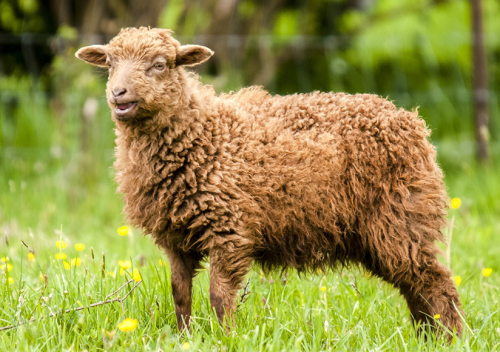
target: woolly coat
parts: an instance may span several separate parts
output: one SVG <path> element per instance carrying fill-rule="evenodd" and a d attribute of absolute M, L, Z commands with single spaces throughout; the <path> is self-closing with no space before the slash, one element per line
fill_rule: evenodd
<path fill-rule="evenodd" d="M 417 113 L 398 109 L 388 100 L 372 95 L 353 95 L 316 92 L 289 96 L 272 96 L 260 88 L 252 87 L 233 94 L 216 95 L 211 88 L 199 84 L 197 77 L 181 72 L 180 77 L 185 90 L 181 95 L 178 115 L 164 116 L 153 122 L 133 124 L 117 123 L 116 156 L 117 180 L 125 201 L 125 212 L 130 222 L 150 233 L 160 246 L 205 254 L 216 242 L 237 234 L 238 241 L 232 241 L 247 248 L 247 253 L 267 269 L 291 267 L 300 271 L 334 266 L 352 261 L 360 262 L 373 261 L 381 255 L 389 265 L 380 274 L 395 278 L 417 268 L 420 260 L 418 249 L 442 238 L 440 228 L 444 225 L 447 199 L 434 148 L 428 141 L 429 131 Z"/>

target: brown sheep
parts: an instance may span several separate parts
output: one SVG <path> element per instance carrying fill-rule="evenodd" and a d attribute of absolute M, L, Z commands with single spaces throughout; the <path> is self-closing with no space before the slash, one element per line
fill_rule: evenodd
<path fill-rule="evenodd" d="M 243 89 L 236 93 L 216 95 L 212 88 L 201 84 L 197 76 L 187 73 L 183 67 L 203 63 L 214 53 L 206 47 L 192 45 L 182 46 L 164 29 L 128 28 L 122 30 L 109 44 L 81 48 L 75 56 L 93 65 L 109 68 L 107 98 L 116 126 L 116 178 L 125 202 L 124 212 L 131 223 L 147 232 L 167 254 L 172 270 L 171 284 L 179 330 L 190 326 L 192 281 L 204 258 L 210 257 L 210 300 L 221 324 L 232 325 L 236 293 L 254 261 L 265 269 L 292 268 L 303 273 L 356 263 L 399 289 L 407 302 L 414 322 L 427 322 L 439 332 L 433 315 L 440 314 L 442 324 L 451 331 L 462 332 L 459 296 L 450 277 L 452 273 L 435 258 L 439 251 L 434 242 L 443 240 L 442 228 L 446 225 L 447 199 L 442 172 L 436 162 L 436 150 L 427 139 L 430 133 L 416 111 L 411 112 L 396 108 L 390 101 L 374 95 L 353 95 L 315 92 L 285 96 L 272 96 L 259 87 Z"/>

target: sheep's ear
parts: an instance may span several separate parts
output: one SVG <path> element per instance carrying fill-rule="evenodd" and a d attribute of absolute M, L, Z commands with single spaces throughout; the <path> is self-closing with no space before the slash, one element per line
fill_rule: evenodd
<path fill-rule="evenodd" d="M 84 47 L 78 50 L 75 54 L 76 57 L 92 65 L 102 67 L 106 67 L 108 66 L 106 62 L 107 56 L 104 45 L 95 45 L 91 46 Z"/>
<path fill-rule="evenodd" d="M 176 57 L 176 66 L 194 66 L 202 63 L 208 60 L 214 53 L 213 51 L 208 48 L 203 46 L 193 45 L 185 45 L 180 47 Z"/>

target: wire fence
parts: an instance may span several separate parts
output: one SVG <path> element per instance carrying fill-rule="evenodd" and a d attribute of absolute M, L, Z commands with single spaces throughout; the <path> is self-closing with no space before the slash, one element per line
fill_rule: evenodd
<path fill-rule="evenodd" d="M 211 47 L 217 54 L 199 69 L 205 83 L 213 84 L 217 91 L 236 90 L 245 85 L 256 84 L 262 85 L 272 93 L 285 94 L 317 90 L 328 91 L 362 92 L 378 94 L 395 101 L 396 105 L 409 109 L 419 107 L 420 113 L 434 131 L 434 140 L 470 140 L 473 134 L 471 78 L 470 67 L 452 59 L 440 63 L 417 50 L 393 59 L 374 63 L 373 52 L 367 52 L 366 57 L 352 59 L 352 55 L 363 51 L 352 49 L 357 46 L 351 36 L 307 36 L 235 35 L 215 36 L 199 35 L 195 36 L 175 36 L 182 43 L 194 43 Z M 83 142 L 73 143 L 79 140 L 82 128 L 102 130 L 102 120 L 109 120 L 104 95 L 105 74 L 95 69 L 84 68 L 72 54 L 82 44 L 106 43 L 110 39 L 100 35 L 80 36 L 73 38 L 39 34 L 25 33 L 21 35 L 0 34 L 0 47 L 7 47 L 21 55 L 23 59 L 18 64 L 24 66 L 30 78 L 15 76 L 3 69 L 0 79 L 0 147 L 32 147 L 49 148 L 56 146 L 67 148 L 78 148 Z M 491 139 L 496 140 L 500 130 L 500 106 L 497 98 L 500 92 L 498 77 L 500 73 L 499 54 L 490 50 L 489 103 Z M 456 33 L 450 33 L 437 40 L 444 46 L 468 45 L 471 39 Z M 99 118 L 83 118 L 83 107 L 89 97 L 97 101 Z M 396 35 L 382 39 L 380 43 L 392 43 L 392 48 L 401 38 Z M 52 54 L 48 64 L 46 57 L 40 59 L 40 53 L 48 51 Z M 112 138 L 106 137 L 106 145 L 112 148 Z"/>

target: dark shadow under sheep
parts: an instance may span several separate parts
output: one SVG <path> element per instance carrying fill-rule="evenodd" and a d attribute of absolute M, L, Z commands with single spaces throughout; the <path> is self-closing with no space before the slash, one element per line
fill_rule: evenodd
<path fill-rule="evenodd" d="M 192 281 L 204 258 L 210 257 L 210 300 L 221 324 L 232 324 L 237 291 L 254 261 L 266 269 L 293 268 L 301 272 L 333 268 L 351 263 L 360 264 L 372 273 L 398 288 L 406 300 L 414 321 L 427 322 L 439 331 L 433 317 L 438 313 L 445 328 L 461 333 L 460 300 L 447 268 L 438 261 L 435 241 L 443 241 L 442 229 L 446 224 L 447 199 L 442 172 L 436 162 L 436 151 L 426 138 L 431 134 L 417 113 L 398 109 L 388 100 L 372 95 L 352 95 L 317 92 L 290 96 L 272 96 L 257 86 L 234 93 L 217 95 L 211 87 L 200 84 L 197 77 L 186 73 L 183 67 L 197 65 L 209 59 L 213 52 L 205 47 L 192 45 L 181 46 L 169 30 L 140 28 L 123 29 L 108 45 L 89 46 L 79 50 L 75 56 L 94 65 L 109 68 L 107 98 L 116 126 L 116 177 L 125 202 L 125 213 L 131 223 L 149 233 L 168 256 L 172 272 L 172 289 L 179 329 L 190 323 Z"/>

